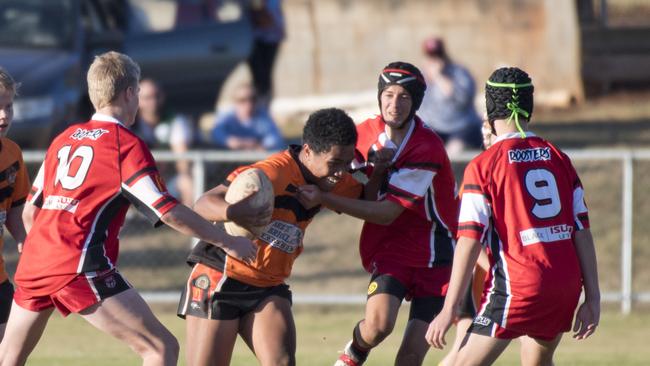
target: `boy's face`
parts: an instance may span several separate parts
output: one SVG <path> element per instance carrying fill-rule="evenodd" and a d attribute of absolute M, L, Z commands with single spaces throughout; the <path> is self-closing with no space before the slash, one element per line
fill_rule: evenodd
<path fill-rule="evenodd" d="M 335 145 L 328 151 L 319 153 L 314 152 L 306 143 L 303 147 L 306 157 L 305 166 L 313 176 L 316 184 L 322 191 L 331 191 L 334 187 L 342 178 L 347 171 L 354 157 L 355 145 L 347 145 L 343 146 Z"/>
<path fill-rule="evenodd" d="M 7 90 L 2 90 L 0 93 L 0 136 L 5 137 L 11 125 L 13 117 L 13 110 L 14 92 Z"/>
<path fill-rule="evenodd" d="M 413 102 L 411 96 L 406 89 L 398 85 L 390 85 L 382 91 L 380 96 L 381 102 L 381 113 L 385 122 L 389 127 L 398 129 L 402 127 L 410 113 Z"/>

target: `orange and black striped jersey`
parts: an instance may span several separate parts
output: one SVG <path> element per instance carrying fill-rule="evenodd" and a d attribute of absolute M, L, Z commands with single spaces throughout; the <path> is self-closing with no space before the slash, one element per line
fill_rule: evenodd
<path fill-rule="evenodd" d="M 313 218 L 321 210 L 320 206 L 308 209 L 299 202 L 296 196 L 297 188 L 308 183 L 303 175 L 298 160 L 299 146 L 293 146 L 289 149 L 273 155 L 266 159 L 248 166 L 242 166 L 231 173 L 227 178 L 225 184 L 229 184 L 240 172 L 252 167 L 260 169 L 266 174 L 272 183 L 274 192 L 274 209 L 270 223 L 255 241 L 259 247 L 256 260 L 252 263 L 248 264 L 226 255 L 224 251 L 208 243 L 200 242 L 193 250 L 188 259 L 189 264 L 202 263 L 224 272 L 227 276 L 254 286 L 263 287 L 273 286 L 283 283 L 290 274 L 294 260 L 299 256 L 303 249 L 303 241 L 305 230 Z M 351 198 L 360 198 L 363 187 L 347 172 L 331 192 Z"/>
<path fill-rule="evenodd" d="M 0 138 L 0 254 L 3 250 L 3 236 L 4 226 L 10 210 L 24 204 L 30 188 L 29 177 L 24 164 L 21 151 L 17 144 L 6 138 Z M 3 257 L 0 255 L 0 283 L 4 282 L 8 277 L 5 269 Z"/>

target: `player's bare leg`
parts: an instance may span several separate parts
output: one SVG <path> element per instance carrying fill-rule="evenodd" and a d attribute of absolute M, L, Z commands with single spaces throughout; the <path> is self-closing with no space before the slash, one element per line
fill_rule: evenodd
<path fill-rule="evenodd" d="M 24 365 L 28 356 L 33 350 L 41 337 L 50 316 L 54 308 L 50 308 L 39 312 L 34 312 L 23 308 L 13 302 L 11 311 L 6 329 L 6 333 L 0 346 L 0 365 L 5 366 Z"/>
<path fill-rule="evenodd" d="M 179 347 L 177 340 L 158 320 L 139 294 L 133 289 L 129 289 L 116 295 L 110 297 L 80 312 L 83 318 L 98 329 L 126 343 L 143 358 L 143 365 L 176 365 L 178 357 Z"/>
<path fill-rule="evenodd" d="M 371 297 L 367 300 L 365 311 L 365 318 L 359 324 L 359 328 L 362 342 L 371 347 L 375 347 L 385 339 L 391 333 L 394 328 L 399 309 L 401 302 L 397 297 L 387 294 L 378 294 Z"/>
<path fill-rule="evenodd" d="M 186 361 L 188 366 L 210 365 L 217 366 L 225 366 L 230 364 L 233 350 L 236 341 L 238 329 L 240 325 L 240 319 L 228 320 L 214 320 L 188 315 L 186 317 Z"/>
<path fill-rule="evenodd" d="M 429 323 L 423 321 L 418 319 L 412 319 L 408 321 L 402 341 L 395 361 L 395 365 L 403 366 L 418 366 L 422 365 L 425 356 L 430 347 L 425 338 L 425 336 Z"/>
<path fill-rule="evenodd" d="M 461 346 L 456 359 L 454 365 L 471 366 L 483 366 L 492 365 L 499 356 L 505 349 L 511 341 L 510 339 L 500 339 L 473 333 L 469 333 L 468 336 Z"/>
<path fill-rule="evenodd" d="M 400 299 L 392 295 L 381 293 L 368 298 L 365 309 L 365 318 L 358 323 L 353 330 L 353 339 L 348 343 L 336 362 L 335 366 L 346 365 L 359 365 L 363 364 L 371 349 L 378 345 L 391 333 L 394 328 L 399 309 L 401 303 Z"/>
<path fill-rule="evenodd" d="M 562 338 L 562 332 L 556 338 L 550 341 L 546 341 L 525 336 L 520 338 L 521 340 L 521 366 L 553 366 L 553 355 Z"/>
<path fill-rule="evenodd" d="M 448 354 L 440 361 L 439 366 L 453 366 L 459 350 L 462 343 L 467 333 L 467 330 L 472 323 L 473 319 L 471 318 L 465 317 L 458 320 L 456 324 L 456 334 L 455 338 L 454 343 Z"/>
<path fill-rule="evenodd" d="M 291 311 L 291 304 L 287 299 L 277 296 L 270 296 L 261 303 L 256 310 L 243 317 L 241 321 L 240 333 L 242 337 L 254 353 L 262 366 L 292 366 L 296 364 L 295 356 L 296 348 L 296 333 L 294 320 Z"/>
<path fill-rule="evenodd" d="M 4 324 L 0 324 L 0 341 L 1 341 L 4 335 L 5 330 L 6 326 L 6 323 L 2 323 Z"/>

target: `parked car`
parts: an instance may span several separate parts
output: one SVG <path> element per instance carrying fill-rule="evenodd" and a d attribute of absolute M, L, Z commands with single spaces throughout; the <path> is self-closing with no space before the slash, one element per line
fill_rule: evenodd
<path fill-rule="evenodd" d="M 0 65 L 7 69 L 21 85 L 14 106 L 15 121 L 8 135 L 23 147 L 45 148 L 55 133 L 69 124 L 87 119 L 91 111 L 86 92 L 86 71 L 94 56 L 109 50 L 118 50 L 129 55 L 140 64 L 143 76 L 156 79 L 165 90 L 169 101 L 180 111 L 188 112 L 212 109 L 220 86 L 233 68 L 249 54 L 252 40 L 251 26 L 239 1 L 221 1 L 222 6 L 240 7 L 239 16 L 225 22 L 212 21 L 165 29 L 152 29 L 151 24 L 159 15 L 155 7 L 168 10 L 175 5 L 175 0 L 136 0 L 132 3 L 126 0 L 1 0 L 0 5 Z M 144 14 L 142 3 L 146 3 L 148 10 L 155 9 L 151 14 Z"/>

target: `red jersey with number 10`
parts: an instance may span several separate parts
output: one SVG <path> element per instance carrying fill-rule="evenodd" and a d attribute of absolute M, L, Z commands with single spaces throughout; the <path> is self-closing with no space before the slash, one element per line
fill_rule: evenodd
<path fill-rule="evenodd" d="M 45 296 L 60 289 L 82 272 L 89 277 L 114 267 L 118 256 L 118 233 L 123 223 L 130 202 L 156 224 L 160 223 L 159 218 L 175 206 L 178 202 L 168 194 L 156 168 L 155 162 L 144 142 L 111 116 L 95 114 L 91 121 L 69 127 L 54 140 L 48 150 L 28 198 L 29 202 L 40 208 L 33 225 L 25 241 L 24 250 L 15 275 L 16 284 L 24 291 L 35 296 Z"/>
<path fill-rule="evenodd" d="M 482 322 L 494 321 L 502 327 L 526 334 L 554 334 L 568 330 L 581 290 L 581 271 L 574 243 L 574 231 L 589 228 L 589 223 L 582 185 L 569 158 L 553 145 L 529 132 L 524 139 L 517 132 L 500 137 L 494 145 L 470 162 L 465 171 L 461 200 L 458 235 L 476 239 L 486 245 L 492 267 L 486 280 L 481 309 L 478 319 Z"/>

